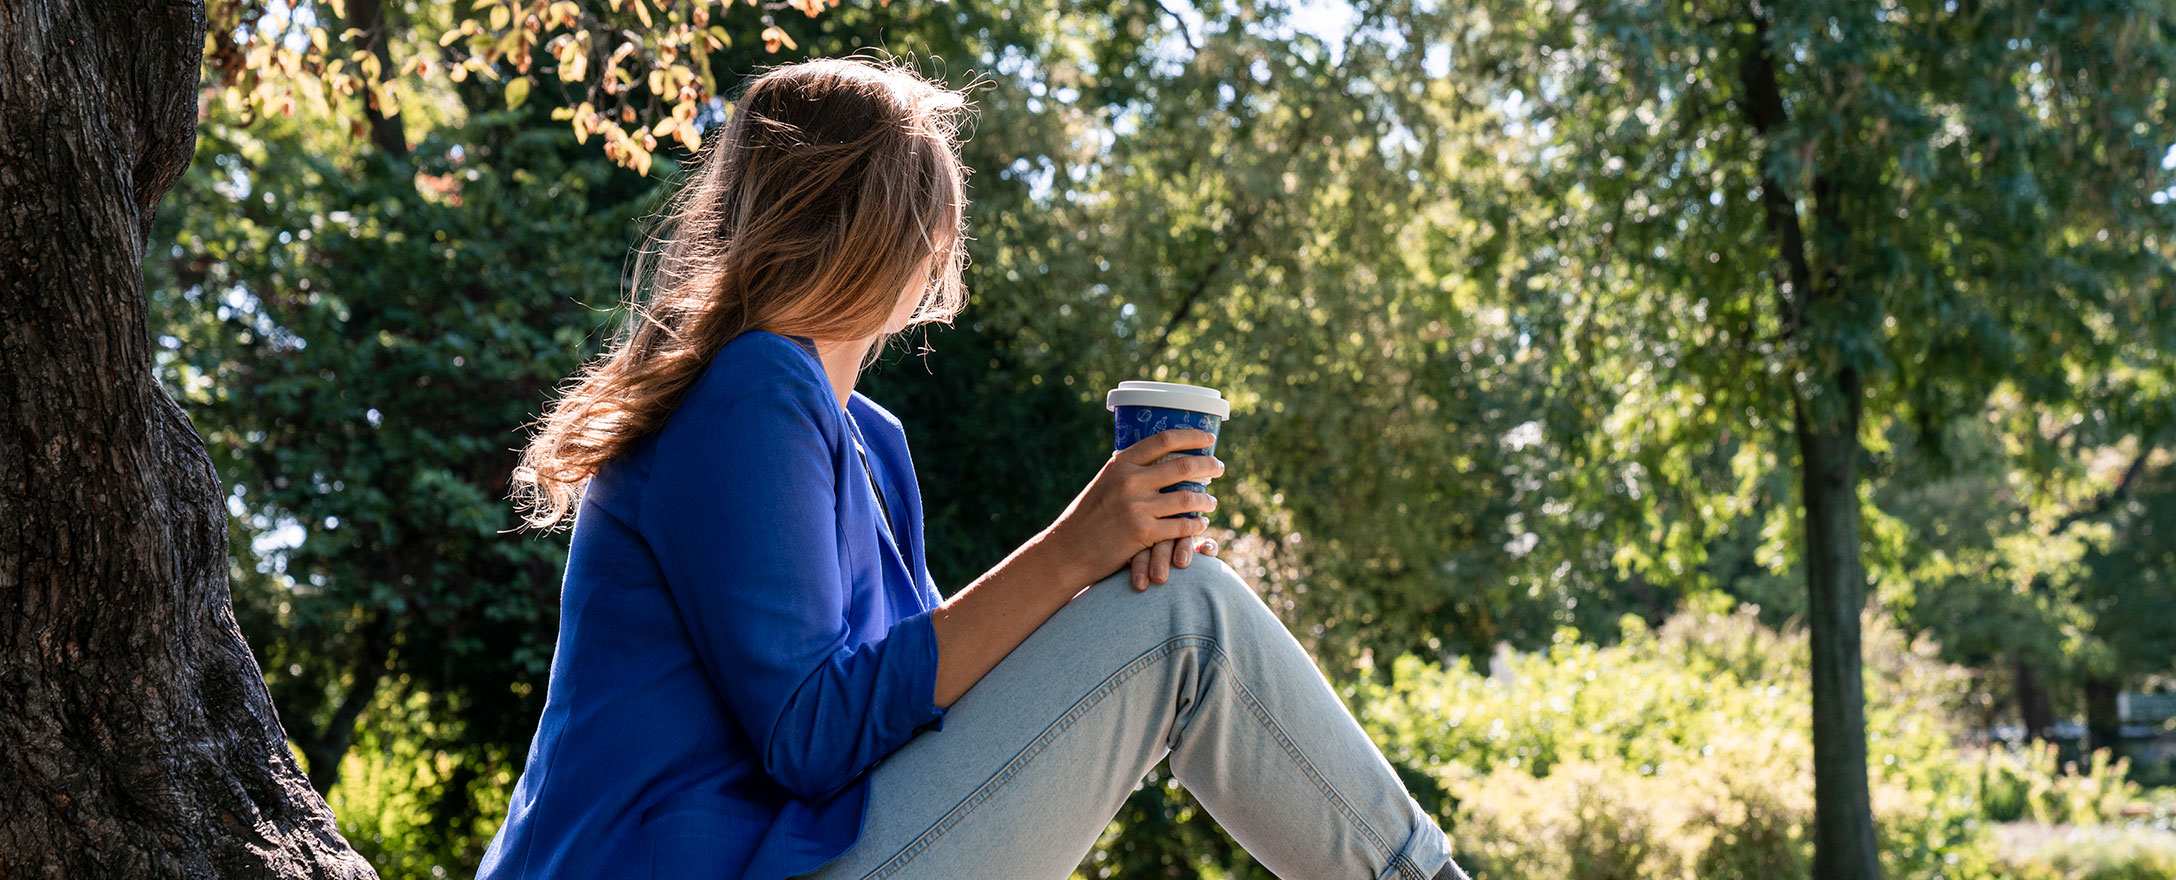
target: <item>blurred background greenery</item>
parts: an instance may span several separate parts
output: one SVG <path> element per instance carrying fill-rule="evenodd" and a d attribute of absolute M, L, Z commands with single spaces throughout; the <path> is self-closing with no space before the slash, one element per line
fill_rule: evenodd
<path fill-rule="evenodd" d="M 699 9 L 723 39 L 697 50 L 708 85 L 679 119 L 698 133 L 717 124 L 735 82 L 767 63 L 881 47 L 974 94 L 972 305 L 960 321 L 895 348 L 862 387 L 906 421 L 926 499 L 931 571 L 947 592 L 965 584 L 1058 513 L 1109 451 L 1101 391 L 1128 377 L 1208 383 L 1233 397 L 1217 523 L 1227 554 L 1311 648 L 1480 878 L 1804 877 L 1811 868 L 1812 791 L 1804 524 L 1792 390 L 1840 369 L 1867 387 L 1857 431 L 1870 778 L 1884 870 L 1909 878 L 2176 878 L 2176 411 L 2170 74 L 2176 19 L 2166 4 L 1502 2 L 790 3 L 632 3 L 591 6 L 649 54 Z M 196 419 L 229 490 L 236 607 L 297 750 L 352 841 L 389 877 L 467 876 L 496 827 L 542 705 L 566 537 L 513 534 L 506 482 L 526 422 L 612 327 L 632 246 L 686 159 L 677 130 L 629 110 L 639 161 L 586 121 L 593 82 L 461 66 L 464 55 L 577 3 L 214 5 L 213 61 L 254 72 L 211 79 L 195 163 L 160 212 L 147 269 L 162 376 Z M 1080 870 L 1083 877 L 1268 877 L 1161 772 L 1148 777 Z M 283 54 L 318 42 L 318 53 L 400 73 L 353 96 L 276 86 L 310 79 Z M 1777 307 L 1794 284 L 1833 293 L 1798 311 Z M 1817 257 L 1794 268 L 1779 239 Z"/>

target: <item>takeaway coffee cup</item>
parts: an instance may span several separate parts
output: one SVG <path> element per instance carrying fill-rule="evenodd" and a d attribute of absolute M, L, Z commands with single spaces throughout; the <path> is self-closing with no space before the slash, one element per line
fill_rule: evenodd
<path fill-rule="evenodd" d="M 1114 450 L 1121 450 L 1162 431 L 1177 429 L 1199 429 L 1216 436 L 1223 421 L 1230 415 L 1230 405 L 1217 390 L 1199 386 L 1153 381 L 1124 381 L 1107 394 L 1106 408 L 1114 414 Z M 1187 480 L 1165 488 L 1160 491 L 1205 491 L 1206 485 Z M 1206 449 L 1181 450 L 1170 454 L 1207 455 L 1214 452 L 1214 440 Z M 1179 515 L 1201 519 L 1197 511 Z"/>

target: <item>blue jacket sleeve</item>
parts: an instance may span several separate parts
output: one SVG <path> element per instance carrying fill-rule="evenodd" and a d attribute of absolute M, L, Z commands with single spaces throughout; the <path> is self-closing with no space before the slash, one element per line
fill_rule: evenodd
<path fill-rule="evenodd" d="M 819 801 L 837 792 L 945 713 L 934 702 L 937 648 L 929 610 L 907 617 L 873 639 L 854 645 L 847 624 L 836 509 L 836 461 L 823 407 L 836 405 L 828 390 L 798 377 L 778 377 L 752 386 L 714 390 L 699 382 L 659 435 L 641 509 L 642 528 L 710 681 L 760 752 L 765 773 L 799 798 Z"/>

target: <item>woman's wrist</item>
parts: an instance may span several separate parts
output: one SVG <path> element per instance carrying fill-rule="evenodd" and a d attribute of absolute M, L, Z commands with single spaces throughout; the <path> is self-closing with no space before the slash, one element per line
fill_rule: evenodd
<path fill-rule="evenodd" d="M 1029 539 L 1016 556 L 1016 561 L 1030 570 L 1024 573 L 1029 582 L 1050 584 L 1054 588 L 1061 589 L 1067 598 L 1098 579 L 1100 575 L 1086 570 L 1086 557 L 1069 545 L 1060 534 L 1047 528 Z"/>

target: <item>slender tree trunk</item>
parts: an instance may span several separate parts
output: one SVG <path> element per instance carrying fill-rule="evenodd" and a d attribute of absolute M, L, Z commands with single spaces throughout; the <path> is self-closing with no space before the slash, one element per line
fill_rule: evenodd
<path fill-rule="evenodd" d="M 386 48 L 390 31 L 381 0 L 350 0 L 351 26 L 361 31 L 361 49 L 375 54 L 390 81 L 394 70 L 392 59 Z M 368 93 L 364 92 L 358 98 L 369 128 L 371 142 L 389 157 L 405 158 L 409 151 L 402 124 L 397 117 L 385 115 L 372 105 Z"/>
<path fill-rule="evenodd" d="M 2054 714 L 2049 693 L 2038 671 L 2030 661 L 2020 655 L 2013 661 L 2014 685 L 2020 720 L 2029 741 L 2045 741 L 2054 722 Z"/>
<path fill-rule="evenodd" d="M 346 693 L 327 722 L 321 734 L 301 744 L 311 785 L 319 793 L 328 795 L 339 780 L 340 766 L 353 741 L 359 718 L 377 696 L 391 649 L 392 625 L 387 612 L 379 611 L 364 626 L 364 644 L 360 647 L 352 665 L 352 680 Z"/>
<path fill-rule="evenodd" d="M 1859 462 L 1863 455 L 1859 432 L 1864 395 L 1858 370 L 1847 365 L 1823 375 L 1812 397 L 1792 389 L 1795 435 L 1799 447 L 1804 529 L 1803 555 L 1808 580 L 1815 792 L 1814 876 L 1820 880 L 1878 880 L 1881 875 L 1867 779 L 1860 617 L 1864 603 L 1864 577 L 1860 553 Z M 1763 170 L 1761 188 L 1764 220 L 1778 251 L 1773 271 L 1786 335 L 1805 334 L 1812 303 L 1840 298 L 1847 292 L 1833 265 L 1817 274 L 1795 201 L 1783 181 Z M 1767 140 L 1790 124 L 1769 42 L 1769 22 L 1756 5 L 1740 60 L 1740 108 L 1750 125 Z M 1840 189 L 1829 169 L 1816 165 L 1811 181 L 1817 232 L 1833 246 L 1850 240 L 1840 204 Z M 1770 167 L 1764 155 L 1758 167 Z"/>
<path fill-rule="evenodd" d="M 2110 749 L 2113 756 L 2120 756 L 2120 719 L 2118 709 L 2118 695 L 2121 689 L 2120 682 L 2096 677 L 2088 677 L 2083 685 L 2087 734 L 2084 747 L 2088 754 L 2093 750 L 2104 748 Z"/>
<path fill-rule="evenodd" d="M 200 2 L 136 4 L 83 0 L 13 0 L 0 4 L 0 431 L 0 599 L 10 606 L 0 631 L 0 877 L 372 877 L 375 873 L 343 841 L 326 806 L 299 772 L 254 661 L 235 624 L 228 587 L 223 494 L 200 440 L 180 409 L 154 382 L 139 269 L 153 207 L 192 155 L 204 14 Z"/>
<path fill-rule="evenodd" d="M 352 665 L 350 685 L 319 733 L 296 741 L 307 763 L 308 780 L 318 793 L 329 796 L 339 780 L 340 767 L 353 742 L 363 714 L 379 694 L 391 648 L 393 622 L 381 611 L 364 628 L 363 642 Z M 384 71 L 393 71 L 393 61 L 386 48 L 390 29 L 381 0 L 350 0 L 348 27 L 357 33 L 349 43 L 352 49 L 374 53 Z M 381 152 L 393 158 L 407 158 L 409 149 L 400 119 L 381 113 L 365 91 L 357 96 L 357 110 L 363 116 L 371 143 Z M 306 717 L 295 723 L 308 725 Z M 369 323 L 357 320 L 356 326 Z"/>
<path fill-rule="evenodd" d="M 1829 390 L 1837 398 L 1817 404 L 1800 400 L 1794 409 L 1800 451 L 1805 533 L 1805 564 L 1809 588 L 1815 789 L 1815 877 L 1825 880 L 1872 880 L 1879 877 L 1878 844 L 1872 820 L 1867 774 L 1860 620 L 1864 602 L 1864 578 L 1860 559 L 1858 474 L 1861 391 L 1856 373 L 1846 368 Z"/>

